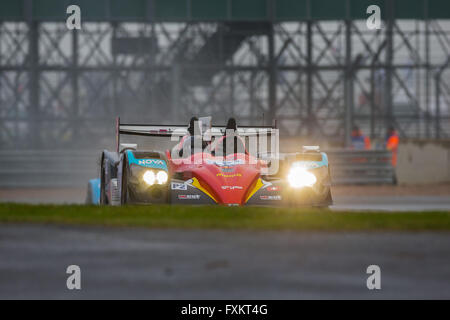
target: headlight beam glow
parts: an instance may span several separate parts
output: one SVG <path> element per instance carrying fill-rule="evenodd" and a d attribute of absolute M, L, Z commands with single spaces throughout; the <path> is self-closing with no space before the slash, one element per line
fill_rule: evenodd
<path fill-rule="evenodd" d="M 148 184 L 149 185 L 153 185 L 155 182 L 156 178 L 154 172 L 150 170 L 148 170 L 144 173 L 143 178 L 144 182 Z"/>
<path fill-rule="evenodd" d="M 168 174 L 164 171 L 159 171 L 156 175 L 156 179 L 159 185 L 160 184 L 165 184 L 168 180 Z"/>
<path fill-rule="evenodd" d="M 308 171 L 304 168 L 300 167 L 294 167 L 290 169 L 287 179 L 291 187 L 295 188 L 310 187 L 314 185 L 316 183 L 317 179 L 315 175 Z"/>

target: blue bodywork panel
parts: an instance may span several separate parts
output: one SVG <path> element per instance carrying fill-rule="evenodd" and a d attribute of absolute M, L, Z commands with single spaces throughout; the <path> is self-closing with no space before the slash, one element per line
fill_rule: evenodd
<path fill-rule="evenodd" d="M 159 169 L 166 171 L 168 171 L 168 169 L 167 165 L 165 161 L 161 159 L 136 159 L 132 151 L 130 150 L 129 150 L 125 152 L 127 152 L 127 156 L 129 164 L 133 164 L 141 166 L 148 168 Z"/>
<path fill-rule="evenodd" d="M 96 178 L 98 179 L 93 179 L 89 180 L 88 191 L 90 193 L 90 197 L 91 203 L 89 204 L 93 204 L 96 205 L 100 204 L 100 187 L 101 183 L 100 178 Z"/>
<path fill-rule="evenodd" d="M 320 163 L 321 166 L 328 166 L 328 158 L 326 154 L 326 153 L 321 152 L 322 156 L 322 161 Z"/>
<path fill-rule="evenodd" d="M 328 167 L 328 158 L 326 154 L 322 152 L 321 154 L 322 156 L 322 160 L 320 161 L 303 161 L 301 160 L 293 162 L 293 165 L 296 166 L 303 167 L 307 169 L 314 169 L 318 168 L 323 167 L 323 166 Z"/>

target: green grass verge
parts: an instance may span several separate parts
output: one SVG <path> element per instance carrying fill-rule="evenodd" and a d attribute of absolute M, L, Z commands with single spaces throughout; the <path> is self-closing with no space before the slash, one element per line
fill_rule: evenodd
<path fill-rule="evenodd" d="M 397 230 L 412 231 L 435 230 L 450 230 L 450 212 L 403 212 L 399 213 L 385 212 L 335 212 L 328 210 L 281 208 L 238 207 L 202 206 L 195 207 L 189 206 L 171 206 L 167 205 L 111 207 L 72 205 L 36 205 L 14 204 L 0 204 L 0 223 L 49 223 L 87 225 L 130 226 L 154 228 L 222 229 L 291 230 L 356 231 L 382 231 Z"/>

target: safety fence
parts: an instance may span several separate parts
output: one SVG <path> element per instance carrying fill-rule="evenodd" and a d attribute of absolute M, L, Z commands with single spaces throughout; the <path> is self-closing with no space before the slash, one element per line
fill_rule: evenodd
<path fill-rule="evenodd" d="M 32 151 L 33 150 L 21 151 L 15 150 L 13 151 L 0 151 L 0 187 L 76 187 L 86 185 L 88 180 L 98 176 L 98 172 L 100 153 L 99 151 Z"/>
<path fill-rule="evenodd" d="M 99 161 L 101 152 L 88 150 L 78 151 L 22 151 L 14 150 L 12 151 L 0 151 L 0 187 L 76 187 L 85 186 L 88 180 L 97 177 L 99 173 Z M 327 151 L 329 159 L 333 184 L 370 184 L 393 183 L 393 171 L 391 164 L 391 152 L 374 150 L 368 151 L 336 150 Z"/>
<path fill-rule="evenodd" d="M 384 150 L 331 150 L 327 152 L 331 169 L 332 183 L 336 185 L 343 184 L 390 184 L 394 183 L 394 169 L 391 163 L 391 152 Z"/>

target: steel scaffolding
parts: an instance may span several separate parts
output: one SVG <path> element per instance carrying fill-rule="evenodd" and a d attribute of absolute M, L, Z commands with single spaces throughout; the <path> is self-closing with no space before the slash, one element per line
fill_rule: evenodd
<path fill-rule="evenodd" d="M 0 18 L 0 148 L 40 146 L 49 147 L 84 147 L 111 133 L 114 116 L 120 115 L 126 121 L 174 123 L 186 123 L 191 115 L 212 115 L 216 123 L 234 115 L 241 124 L 268 124 L 276 118 L 282 134 L 306 137 L 312 140 L 327 140 L 344 144 L 348 142 L 352 126 L 357 124 L 373 138 L 383 138 L 387 126 L 395 126 L 402 137 L 444 139 L 450 135 L 450 73 L 447 68 L 450 55 L 450 20 L 427 19 L 428 1 L 415 1 L 425 8 L 424 17 L 401 19 L 394 14 L 394 7 L 399 1 L 383 1 L 383 24 L 380 30 L 369 30 L 364 20 L 351 17 L 352 1 L 345 1 L 348 13 L 341 19 L 311 18 L 312 1 L 304 1 L 310 13 L 297 21 L 277 18 L 274 7 L 278 2 L 274 0 L 265 0 L 267 19 L 225 19 L 161 18 L 142 21 L 113 18 L 91 19 L 82 23 L 82 30 L 69 31 L 61 18 L 35 18 L 31 0 L 24 0 L 24 16 L 13 19 Z M 151 12 L 155 1 L 140 1 L 148 4 L 147 11 Z M 115 1 L 103 1 L 111 5 Z M 185 1 L 172 0 L 179 4 Z"/>

